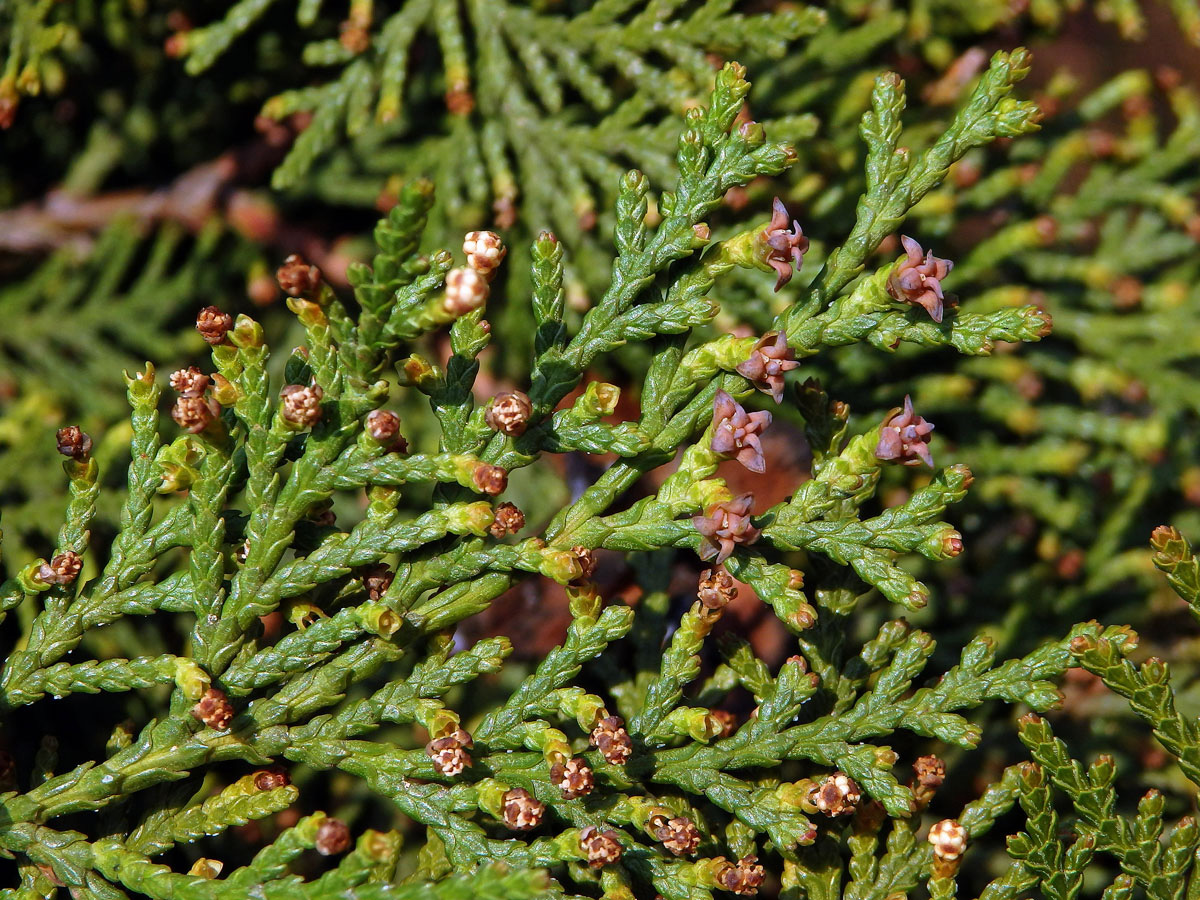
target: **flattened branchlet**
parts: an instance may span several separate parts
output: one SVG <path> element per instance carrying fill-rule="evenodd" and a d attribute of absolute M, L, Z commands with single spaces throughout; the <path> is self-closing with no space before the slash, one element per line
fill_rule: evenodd
<path fill-rule="evenodd" d="M 1053 784 L 1086 811 L 1080 771 L 1041 717 L 1023 718 L 1020 736 L 1033 757 L 946 819 L 943 758 L 895 750 L 934 741 L 970 751 L 982 738 L 969 710 L 990 701 L 1047 710 L 1062 702 L 1053 680 L 1077 664 L 1127 698 L 1193 778 L 1191 733 L 1170 704 L 1164 663 L 1129 664 L 1130 632 L 1088 623 L 1030 653 L 997 664 L 991 639 L 973 638 L 944 672 L 930 666 L 935 640 L 890 608 L 920 609 L 932 595 L 912 560 L 941 564 L 965 551 L 962 533 L 943 519 L 972 483 L 967 466 L 933 467 L 932 426 L 905 401 L 886 416 L 855 419 L 833 385 L 807 381 L 806 361 L 849 343 L 880 356 L 902 344 L 977 353 L 1046 336 L 1049 319 L 1037 304 L 947 307 L 940 284 L 951 266 L 904 237 L 905 258 L 873 265 L 871 253 L 971 150 L 1036 128 L 1037 110 L 1008 96 L 1028 68 L 1022 52 L 997 54 L 941 137 L 916 155 L 898 147 L 905 86 L 895 75 L 877 79 L 862 124 L 868 155 L 865 196 L 845 233 L 824 236 L 816 272 L 808 236 L 778 200 L 745 228 L 710 225 L 719 203 L 800 160 L 796 149 L 744 117 L 749 86 L 741 65 L 723 65 L 704 107 L 687 104 L 670 191 L 634 170 L 619 182 L 608 287 L 585 309 L 570 309 L 565 241 L 545 232 L 528 248 L 529 283 L 511 279 L 503 229 L 469 232 L 456 252 L 420 249 L 435 199 L 429 182 L 409 180 L 376 230 L 377 256 L 350 268 L 342 291 L 300 256 L 288 256 L 275 274 L 304 345 L 274 360 L 263 324 L 209 306 L 195 320 L 212 362 L 171 373 L 173 426 L 159 417 L 163 389 L 152 365 L 127 378 L 132 452 L 119 528 L 107 549 L 90 530 L 102 484 L 93 440 L 74 426 L 57 434 L 72 494 L 56 546 L 0 587 L 0 612 L 31 611 L 30 628 L 0 674 L 0 698 L 6 711 L 70 694 L 136 692 L 141 719 L 115 732 L 105 757 L 57 766 L 48 740 L 30 772 L 0 756 L 2 850 L 16 857 L 31 891 L 60 882 L 78 895 L 234 899 L 251 894 L 367 900 L 410 889 L 421 896 L 707 897 L 801 890 L 846 846 L 857 897 L 926 888 L 945 898 L 975 838 L 1018 801 L 1031 817 L 995 890 L 1022 889 L 1098 847 L 1117 856 L 1140 834 L 1159 842 L 1161 803 L 1145 798 L 1133 826 L 1080 816 L 1081 842 L 1064 849 L 1049 794 Z M 91 658 L 90 629 L 154 617 L 181 623 L 188 636 L 172 651 L 131 658 Z M 522 591 L 539 618 L 547 595 L 566 598 L 552 646 L 543 653 L 473 626 Z M 534 332 L 516 361 L 521 379 L 492 378 L 486 350 L 504 339 L 504 318 L 485 319 L 500 301 L 527 304 Z M 725 329 L 720 287 L 750 277 L 780 302 L 758 329 Z M 1189 603 L 1196 604 L 1195 561 L 1179 532 L 1156 532 L 1156 562 Z M 769 664 L 741 633 L 747 607 L 777 618 L 788 647 Z M 804 433 L 813 463 L 801 476 L 780 463 L 761 438 L 784 423 Z M 1169 878 L 1191 858 L 1196 826 L 1180 823 L 1151 877 Z M 596 378 L 639 343 L 647 360 L 626 393 Z M 188 873 L 166 865 L 172 847 L 203 841 L 204 855 Z M 340 53 L 372 53 L 366 22 L 343 28 Z M 261 845 L 245 854 L 219 836 L 253 821 Z M 455 116 L 474 110 L 465 76 L 448 81 Z M 1109 761 L 1089 769 L 1088 796 L 1110 790 Z M 880 623 L 865 641 L 850 619 L 858 608 Z M 875 502 L 881 479 L 905 477 L 906 488 Z M 74 830 L 81 810 L 109 817 Z M 337 861 L 321 868 L 300 859 L 308 851 Z M 764 487 L 738 492 L 734 480 L 755 476 Z"/>

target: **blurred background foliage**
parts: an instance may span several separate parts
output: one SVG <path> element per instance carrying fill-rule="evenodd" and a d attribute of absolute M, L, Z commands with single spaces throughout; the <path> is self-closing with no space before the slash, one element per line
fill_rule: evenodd
<path fill-rule="evenodd" d="M 967 462 L 978 477 L 958 515 L 967 550 L 956 562 L 920 569 L 934 599 L 911 620 L 943 638 L 946 665 L 972 634 L 990 632 L 1003 655 L 1023 652 L 1081 619 L 1128 623 L 1143 633 L 1143 650 L 1172 658 L 1183 679 L 1180 706 L 1200 713 L 1187 612 L 1155 573 L 1145 540 L 1163 522 L 1200 536 L 1200 94 L 1200 3 L 1121 0 L 843 0 L 813 5 L 765 0 L 567 0 L 243 1 L 228 7 L 149 0 L 14 0 L 0 9 L 0 126 L 0 490 L 6 574 L 50 550 L 66 496 L 52 432 L 74 422 L 97 437 L 102 471 L 119 483 L 127 436 L 121 372 L 152 358 L 163 372 L 202 359 L 205 347 L 189 325 L 200 306 L 256 311 L 276 346 L 295 340 L 272 273 L 285 254 L 299 250 L 339 285 L 347 264 L 369 252 L 369 228 L 409 178 L 428 174 L 438 185 L 431 246 L 457 247 L 465 230 L 493 227 L 512 249 L 501 295 L 524 296 L 531 237 L 550 227 L 567 246 L 570 306 L 578 315 L 607 281 L 611 204 L 621 170 L 634 165 L 668 185 L 679 112 L 698 102 L 722 60 L 738 58 L 755 81 L 751 112 L 771 137 L 795 140 L 801 161 L 779 180 L 732 191 L 711 224 L 717 238 L 769 216 L 771 197 L 779 194 L 813 243 L 803 272 L 775 296 L 769 279 L 748 272 L 722 296 L 719 329 L 759 333 L 820 268 L 824 246 L 847 233 L 861 189 L 864 151 L 857 127 L 876 74 L 893 68 L 910 83 L 905 144 L 917 151 L 938 134 L 994 49 L 1029 45 L 1036 65 L 1027 89 L 1046 113 L 1041 133 L 971 153 L 913 213 L 904 231 L 956 265 L 945 287 L 973 311 L 1037 302 L 1054 316 L 1055 332 L 1042 343 L 965 360 L 952 351 L 851 347 L 800 368 L 851 408 L 852 430 L 865 430 L 907 394 L 937 429 L 937 463 Z M 1098 745 L 1116 751 L 1122 777 L 1176 789 L 1171 801 L 1182 810 L 1186 790 L 1146 732 L 1122 730 L 1121 702 L 1076 671 L 1056 727 L 1082 759 Z M 551 587 L 505 597 L 474 627 L 512 634 L 520 657 L 537 658 L 561 638 L 565 600 Z M 529 468 L 513 478 L 513 497 L 537 528 L 604 463 L 580 456 L 555 477 Z M 527 305 L 490 309 L 503 352 L 485 354 L 483 386 L 508 386 L 532 333 Z M 957 771 L 950 753 L 946 809 L 957 809 L 1019 749 L 1015 737 Z M 785 632 L 745 600 L 732 617 L 771 666 L 790 653 Z M 767 448 L 771 471 L 807 472 L 800 417 L 784 412 Z M 910 470 L 890 472 L 884 502 L 897 504 L 920 482 Z M 632 350 L 600 378 L 626 385 L 647 361 Z M 93 636 L 116 649 L 173 639 L 132 633 Z M 623 569 L 604 574 L 608 591 L 630 590 L 638 574 Z M 413 405 L 405 433 L 420 448 L 423 413 Z M 728 473 L 773 501 L 771 482 Z M 860 617 L 863 636 L 878 628 L 884 609 Z M 879 246 L 879 262 L 899 254 L 897 235 Z M 102 508 L 97 529 L 110 528 L 115 510 Z M 982 853 L 968 861 L 982 872 L 992 864 Z"/>

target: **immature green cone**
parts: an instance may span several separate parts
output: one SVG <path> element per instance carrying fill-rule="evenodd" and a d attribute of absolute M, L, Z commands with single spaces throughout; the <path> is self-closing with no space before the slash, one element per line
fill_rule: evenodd
<path fill-rule="evenodd" d="M 218 860 L 201 857 L 194 862 L 189 870 L 188 874 L 209 880 L 218 878 L 224 869 L 224 863 Z"/>
<path fill-rule="evenodd" d="M 573 408 L 580 411 L 593 420 L 612 415 L 615 411 L 620 398 L 621 391 L 618 386 L 604 382 L 592 381 L 587 384 L 583 394 L 576 402 Z"/>
<path fill-rule="evenodd" d="M 200 476 L 199 466 L 205 454 L 203 448 L 195 438 L 188 436 L 182 436 L 170 444 L 160 447 L 155 462 L 161 473 L 161 482 L 157 489 L 161 493 L 168 493 L 189 489 Z"/>
<path fill-rule="evenodd" d="M 176 685 L 187 699 L 194 702 L 200 700 L 210 688 L 211 680 L 208 674 L 193 660 L 185 658 L 178 658 L 175 665 L 176 669 L 175 681 Z"/>
<path fill-rule="evenodd" d="M 385 638 L 390 637 L 398 631 L 402 623 L 400 617 L 390 609 L 382 604 L 372 602 L 360 605 L 356 611 L 364 629 Z"/>
<path fill-rule="evenodd" d="M 481 537 L 488 533 L 489 529 L 494 525 L 496 512 L 488 501 L 478 501 L 473 503 L 458 504 L 446 510 L 447 529 L 450 533 L 459 534 L 471 534 Z"/>
<path fill-rule="evenodd" d="M 249 316 L 242 314 L 235 319 L 233 328 L 229 330 L 226 336 L 230 343 L 234 345 L 238 350 L 244 351 L 259 350 L 265 345 L 265 335 L 261 324 Z"/>

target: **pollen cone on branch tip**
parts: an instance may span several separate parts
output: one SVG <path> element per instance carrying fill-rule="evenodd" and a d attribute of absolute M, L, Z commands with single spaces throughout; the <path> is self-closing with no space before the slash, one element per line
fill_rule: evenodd
<path fill-rule="evenodd" d="M 827 776 L 814 786 L 811 792 L 810 801 L 819 811 L 831 817 L 846 815 L 854 812 L 861 799 L 861 790 L 855 781 L 842 772 L 835 772 Z"/>
<path fill-rule="evenodd" d="M 525 527 L 525 518 L 523 512 L 515 505 L 510 502 L 505 502 L 498 505 L 495 509 L 495 518 L 489 530 L 492 536 L 498 539 L 508 534 L 515 534 Z"/>
<path fill-rule="evenodd" d="M 317 266 L 309 264 L 303 256 L 293 253 L 286 258 L 283 263 L 276 271 L 276 279 L 281 289 L 291 297 L 301 297 L 313 294 L 319 289 L 321 282 L 321 272 Z"/>
<path fill-rule="evenodd" d="M 765 870 L 763 866 L 758 864 L 756 856 L 747 856 L 742 858 L 735 864 L 731 863 L 726 860 L 719 870 L 717 881 L 720 887 L 739 896 L 755 896 L 765 879 Z"/>
<path fill-rule="evenodd" d="M 462 249 L 467 258 L 468 266 L 490 281 L 499 266 L 506 256 L 507 250 L 499 236 L 492 231 L 472 231 L 465 235 Z"/>
<path fill-rule="evenodd" d="M 196 329 L 207 344 L 216 345 L 223 343 L 227 334 L 233 327 L 233 317 L 214 306 L 209 306 L 202 309 L 197 316 Z"/>
<path fill-rule="evenodd" d="M 618 716 L 609 716 L 600 720 L 589 735 L 589 743 L 598 748 L 608 763 L 615 765 L 623 765 L 629 758 L 632 753 L 632 741 L 624 725 L 624 721 Z"/>
<path fill-rule="evenodd" d="M 184 430 L 195 435 L 202 432 L 215 421 L 221 410 L 220 405 L 212 398 L 180 396 L 172 408 L 171 414 L 174 421 Z"/>
<path fill-rule="evenodd" d="M 390 411 L 376 409 L 369 413 L 366 420 L 366 431 L 370 438 L 381 446 L 388 452 L 406 453 L 408 449 L 407 440 L 399 433 L 400 423 L 400 418 Z"/>
<path fill-rule="evenodd" d="M 957 861 L 965 851 L 968 843 L 969 835 L 965 827 L 953 819 L 945 819 L 932 826 L 927 836 L 927 841 L 932 845 L 934 855 L 940 859 L 948 861 Z"/>
<path fill-rule="evenodd" d="M 362 568 L 362 582 L 370 600 L 375 601 L 379 600 L 391 585 L 394 579 L 394 574 L 386 564 L 372 564 Z"/>
<path fill-rule="evenodd" d="M 564 762 L 555 763 L 551 768 L 550 780 L 562 793 L 564 799 L 577 799 L 588 794 L 593 790 L 595 785 L 593 772 L 584 760 L 576 758 Z"/>
<path fill-rule="evenodd" d="M 254 785 L 257 790 L 266 791 L 288 786 L 291 782 L 289 777 L 286 772 L 279 768 L 272 768 L 255 773 L 254 781 Z"/>
<path fill-rule="evenodd" d="M 209 687 L 192 708 L 191 713 L 195 718 L 217 731 L 224 731 L 228 729 L 234 716 L 234 709 L 224 692 L 216 688 Z"/>
<path fill-rule="evenodd" d="M 722 568 L 706 569 L 702 572 L 698 582 L 697 591 L 697 596 L 704 608 L 711 610 L 720 611 L 738 597 L 738 588 L 733 578 Z"/>
<path fill-rule="evenodd" d="M 924 808 L 928 806 L 937 790 L 944 782 L 946 775 L 945 763 L 936 756 L 929 755 L 918 758 L 913 765 L 914 778 L 911 787 L 916 801 L 919 808 Z"/>
<path fill-rule="evenodd" d="M 308 386 L 294 384 L 285 386 L 281 392 L 281 415 L 284 420 L 297 427 L 312 427 L 320 421 L 321 415 L 320 405 L 323 398 L 323 391 L 316 383 Z"/>
<path fill-rule="evenodd" d="M 211 379 L 196 366 L 189 367 L 172 372 L 169 377 L 169 385 L 184 398 L 201 398 L 209 386 Z"/>
<path fill-rule="evenodd" d="M 472 474 L 473 482 L 480 490 L 489 495 L 494 496 L 503 492 L 507 485 L 507 471 L 501 467 L 488 464 L 478 464 Z"/>
<path fill-rule="evenodd" d="M 321 856 L 328 856 L 340 854 L 349 848 L 351 841 L 351 834 L 347 825 L 339 819 L 327 818 L 319 825 L 314 847 Z"/>
<path fill-rule="evenodd" d="M 463 729 L 457 728 L 452 732 L 429 742 L 426 746 L 426 753 L 431 758 L 435 771 L 446 777 L 453 777 L 462 773 L 464 769 L 472 765 L 472 759 L 467 751 L 473 746 L 473 740 L 470 734 Z"/>
<path fill-rule="evenodd" d="M 692 821 L 685 817 L 675 817 L 661 823 L 655 830 L 655 837 L 675 856 L 687 856 L 694 855 L 701 841 L 701 836 L 698 829 Z"/>
<path fill-rule="evenodd" d="M 602 831 L 595 826 L 586 826 L 580 833 L 579 841 L 581 849 L 585 853 L 588 864 L 591 868 L 599 868 L 614 863 L 619 860 L 622 854 L 622 849 L 617 832 L 611 829 Z"/>
<path fill-rule="evenodd" d="M 464 315 L 483 306 L 488 299 L 489 291 L 488 282 L 482 274 L 471 268 L 455 268 L 446 274 L 443 308 L 447 313 L 456 317 Z"/>
<path fill-rule="evenodd" d="M 77 426 L 72 425 L 59 429 L 56 436 L 58 452 L 64 456 L 80 461 L 85 460 L 90 455 L 93 443 L 91 438 Z"/>
<path fill-rule="evenodd" d="M 491 428 L 510 436 L 519 436 L 525 432 L 532 412 L 532 405 L 530 399 L 525 393 L 518 391 L 508 391 L 497 394 L 485 412 L 485 422 Z"/>
<path fill-rule="evenodd" d="M 529 792 L 522 788 L 514 788 L 506 792 L 503 797 L 503 819 L 506 825 L 511 829 L 519 831 L 526 831 L 537 827 L 543 819 L 546 807 L 544 803 L 533 797 Z"/>

